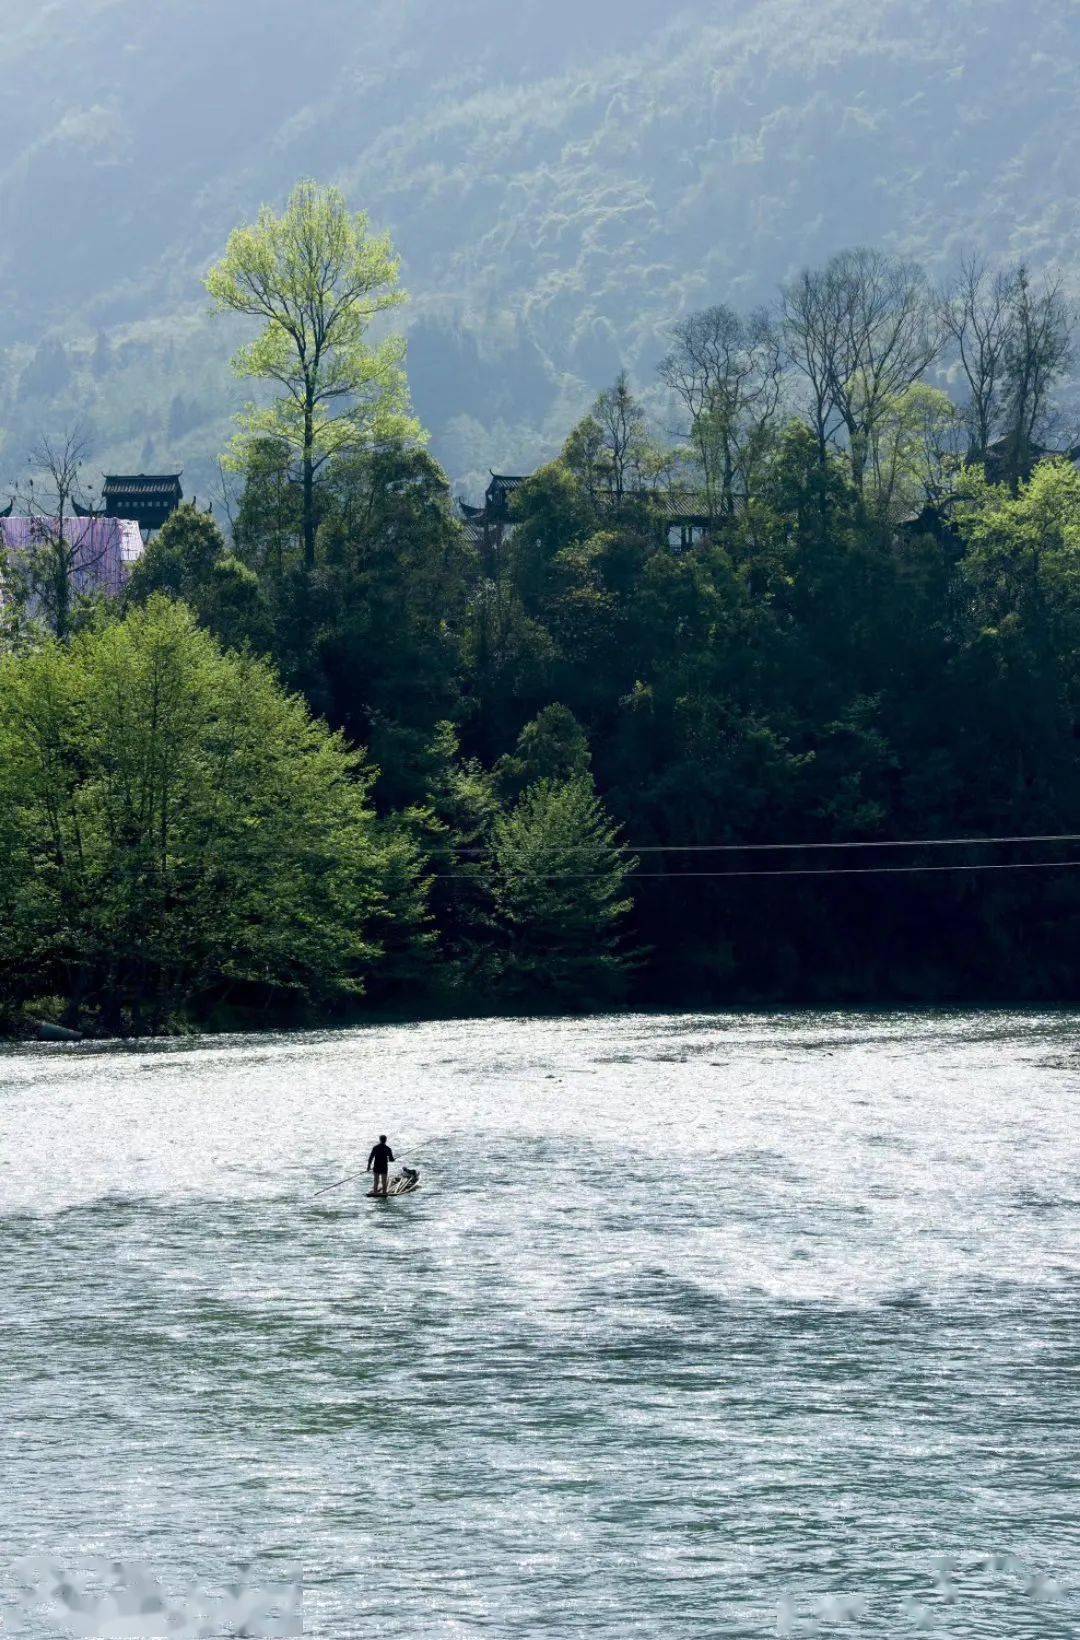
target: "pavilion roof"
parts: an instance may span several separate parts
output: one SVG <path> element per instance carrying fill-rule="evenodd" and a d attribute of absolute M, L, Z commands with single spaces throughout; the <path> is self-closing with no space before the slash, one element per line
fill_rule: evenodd
<path fill-rule="evenodd" d="M 132 496 L 148 499 L 158 497 L 165 499 L 179 499 L 181 495 L 181 472 L 169 474 L 105 475 L 103 493 L 107 500 L 121 495 Z"/>
<path fill-rule="evenodd" d="M 527 481 L 527 475 L 507 475 L 492 473 L 487 493 L 489 500 L 495 499 L 504 500 Z"/>

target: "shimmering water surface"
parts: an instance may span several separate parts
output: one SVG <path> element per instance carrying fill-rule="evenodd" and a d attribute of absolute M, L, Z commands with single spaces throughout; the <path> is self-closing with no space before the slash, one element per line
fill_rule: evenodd
<path fill-rule="evenodd" d="M 36 1637 L 73 1632 L 59 1608 L 16 1612 L 17 1563 L 34 1554 L 75 1569 L 88 1554 L 141 1561 L 171 1593 L 302 1575 L 309 1635 L 931 1635 L 1043 1640 L 1079 1634 L 1077 1377 L 1080 1040 L 1077 1015 L 836 1015 L 460 1023 L 128 1048 L 18 1049 L 0 1053 L 0 1290 L 2 1627 Z M 374 1204 L 357 1184 L 315 1201 L 315 1190 L 360 1167 L 380 1129 L 425 1178 L 418 1196 Z"/>

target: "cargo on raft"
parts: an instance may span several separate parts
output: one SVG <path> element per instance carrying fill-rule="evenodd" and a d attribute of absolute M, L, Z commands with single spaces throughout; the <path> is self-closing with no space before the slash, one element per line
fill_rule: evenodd
<path fill-rule="evenodd" d="M 420 1175 L 418 1170 L 403 1167 L 401 1172 L 389 1181 L 385 1194 L 385 1198 L 401 1196 L 415 1192 L 420 1186 Z M 384 1193 L 374 1190 L 368 1194 L 370 1199 L 384 1199 Z"/>

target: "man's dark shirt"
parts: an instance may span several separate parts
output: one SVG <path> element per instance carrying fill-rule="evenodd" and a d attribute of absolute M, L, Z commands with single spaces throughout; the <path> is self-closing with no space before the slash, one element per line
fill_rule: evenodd
<path fill-rule="evenodd" d="M 368 1161 L 368 1170 L 373 1170 L 376 1175 L 385 1174 L 388 1170 L 388 1164 L 394 1160 L 393 1152 L 387 1144 L 377 1144 L 372 1148 Z"/>

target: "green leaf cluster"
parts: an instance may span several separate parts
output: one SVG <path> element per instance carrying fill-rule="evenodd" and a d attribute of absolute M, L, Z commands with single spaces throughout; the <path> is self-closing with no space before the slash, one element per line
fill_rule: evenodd
<path fill-rule="evenodd" d="M 263 329 L 234 354 L 233 367 L 238 377 L 272 382 L 281 392 L 271 403 L 247 407 L 233 458 L 243 468 L 253 443 L 271 439 L 300 454 L 308 450 L 317 466 L 363 443 L 418 437 L 419 427 L 409 412 L 403 338 L 393 336 L 372 344 L 367 337 L 374 320 L 406 299 L 398 287 L 399 266 L 388 235 L 372 235 L 365 213 L 351 214 L 340 191 L 304 181 L 295 187 L 281 215 L 264 206 L 255 224 L 235 229 L 222 259 L 207 275 L 206 286 L 217 308 L 260 320 Z"/>
<path fill-rule="evenodd" d="M 302 699 L 284 694 L 267 665 L 247 655 L 223 653 L 185 607 L 158 595 L 118 620 L 82 634 L 67 647 L 55 642 L 0 660 L 0 830 L 7 844 L 0 867 L 0 966 L 28 995 L 57 991 L 70 999 L 73 1015 L 95 1019 L 101 1029 L 155 1028 L 183 1009 L 231 999 L 259 1005 L 331 1005 L 361 994 L 380 953 L 373 931 L 387 904 L 389 877 L 402 889 L 416 874 L 388 845 L 370 807 L 371 773 L 363 756 L 311 716 Z"/>
<path fill-rule="evenodd" d="M 572 1010 L 622 1000 L 630 967 L 620 927 L 633 906 L 627 884 L 638 862 L 622 850 L 617 831 L 596 794 L 591 777 L 579 775 L 563 782 L 542 779 L 528 788 L 511 811 L 498 817 L 493 834 L 493 895 L 498 918 L 506 935 L 503 969 L 511 995 Z"/>

